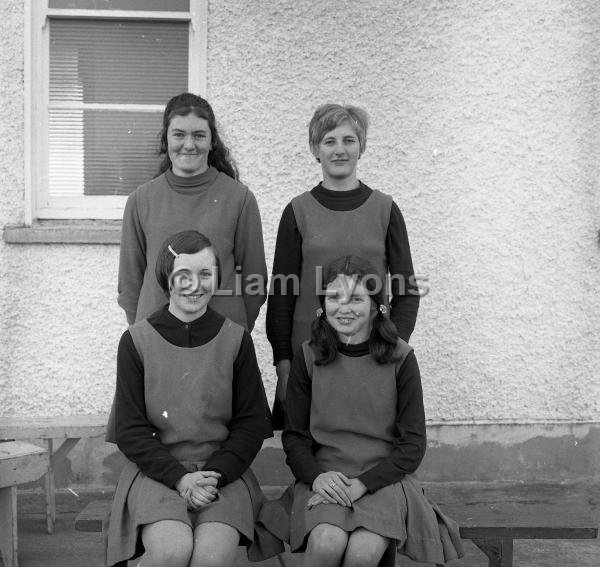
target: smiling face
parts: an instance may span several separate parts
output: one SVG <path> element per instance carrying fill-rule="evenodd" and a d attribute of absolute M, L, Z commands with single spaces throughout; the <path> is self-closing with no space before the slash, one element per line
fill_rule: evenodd
<path fill-rule="evenodd" d="M 175 258 L 173 266 L 173 274 L 182 268 L 186 268 L 197 275 L 198 281 L 197 289 L 193 290 L 187 289 L 182 293 L 170 285 L 169 294 L 170 298 L 169 311 L 181 321 L 190 322 L 200 317 L 206 312 L 207 306 L 216 288 L 217 277 L 217 261 L 212 248 L 208 247 L 193 254 L 180 254 Z"/>
<path fill-rule="evenodd" d="M 176 115 L 171 119 L 167 131 L 168 154 L 172 164 L 173 173 L 180 176 L 189 177 L 201 173 L 208 168 L 208 155 L 211 149 L 212 138 L 208 121 L 195 115 L 193 112 L 185 116 Z"/>
<path fill-rule="evenodd" d="M 326 133 L 317 146 L 313 148 L 313 152 L 319 160 L 321 164 L 325 186 L 329 183 L 334 184 L 342 180 L 352 179 L 356 179 L 356 173 L 357 163 L 361 153 L 359 139 L 355 130 L 351 125 L 349 121 L 345 121 L 334 129 Z"/>
<path fill-rule="evenodd" d="M 372 320 L 376 312 L 372 300 L 364 286 L 353 277 L 345 275 L 339 275 L 336 279 L 327 285 L 324 306 L 328 322 L 336 332 L 340 341 L 346 344 L 356 344 L 364 342 L 369 338 L 372 326 Z"/>

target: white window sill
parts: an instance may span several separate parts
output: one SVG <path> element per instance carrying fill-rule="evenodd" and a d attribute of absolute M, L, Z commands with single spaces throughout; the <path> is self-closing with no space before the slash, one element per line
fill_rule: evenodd
<path fill-rule="evenodd" d="M 51 221 L 37 221 L 31 226 L 4 226 L 3 239 L 6 243 L 15 244 L 99 244 L 117 245 L 120 243 L 121 221 L 93 220 L 61 221 L 55 220 Z"/>

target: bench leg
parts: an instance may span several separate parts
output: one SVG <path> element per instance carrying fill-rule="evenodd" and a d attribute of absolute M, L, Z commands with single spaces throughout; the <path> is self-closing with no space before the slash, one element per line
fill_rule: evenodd
<path fill-rule="evenodd" d="M 48 469 L 45 478 L 46 508 L 47 532 L 50 534 L 54 533 L 54 529 L 56 517 L 55 488 L 55 468 L 61 461 L 65 459 L 70 450 L 77 444 L 80 438 L 66 438 L 56 451 L 53 452 L 53 439 L 46 439 L 48 455 Z"/>
<path fill-rule="evenodd" d="M 510 538 L 499 538 L 497 539 L 472 539 L 473 543 L 483 551 L 489 560 L 489 567 L 513 567 L 513 540 Z"/>
<path fill-rule="evenodd" d="M 53 450 L 53 439 L 47 439 L 46 441 L 48 456 L 48 469 L 45 476 L 46 513 L 47 533 L 49 534 L 53 534 L 56 514 L 55 511 L 55 482 L 53 462 L 52 454 Z"/>
<path fill-rule="evenodd" d="M 18 548 L 17 531 L 17 486 L 0 488 L 0 550 L 2 554 L 2 559 L 5 567 L 18 567 L 18 563 L 17 552 Z"/>

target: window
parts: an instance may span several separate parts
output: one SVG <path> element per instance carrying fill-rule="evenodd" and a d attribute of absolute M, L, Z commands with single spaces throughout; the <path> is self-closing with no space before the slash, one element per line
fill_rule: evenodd
<path fill-rule="evenodd" d="M 203 94 L 206 73 L 206 0 L 27 0 L 30 45 L 26 85 L 29 112 L 27 130 L 26 167 L 32 219 L 120 219 L 127 195 L 137 186 L 154 175 L 158 167 L 158 135 L 165 103 L 173 95 L 187 90 Z"/>

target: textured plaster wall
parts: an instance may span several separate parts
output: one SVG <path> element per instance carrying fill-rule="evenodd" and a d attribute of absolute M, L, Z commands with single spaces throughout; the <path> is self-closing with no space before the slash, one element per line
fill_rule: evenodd
<path fill-rule="evenodd" d="M 372 119 L 367 151 L 360 162 L 359 175 L 369 185 L 394 195 L 407 221 L 415 267 L 430 289 L 422 301 L 413 342 L 421 367 L 429 419 L 449 421 L 600 421 L 600 352 L 597 337 L 600 320 L 600 251 L 596 237 L 600 225 L 598 149 L 600 86 L 600 7 L 595 0 L 538 2 L 420 1 L 374 0 L 370 2 L 291 0 L 248 2 L 209 1 L 208 34 L 208 93 L 245 181 L 260 201 L 269 265 L 281 210 L 291 197 L 319 182 L 320 169 L 307 149 L 307 124 L 316 105 L 330 100 L 364 105 Z M 125 321 L 115 302 L 118 249 L 114 246 L 48 245 L 6 245 L 0 241 L 0 415 L 90 413 L 108 410 L 113 389 L 115 349 Z M 1 0 L 0 39 L 0 134 L 4 147 L 0 158 L 0 224 L 20 224 L 24 218 L 23 0 Z M 268 392 L 272 397 L 274 376 L 262 318 L 254 334 Z"/>

